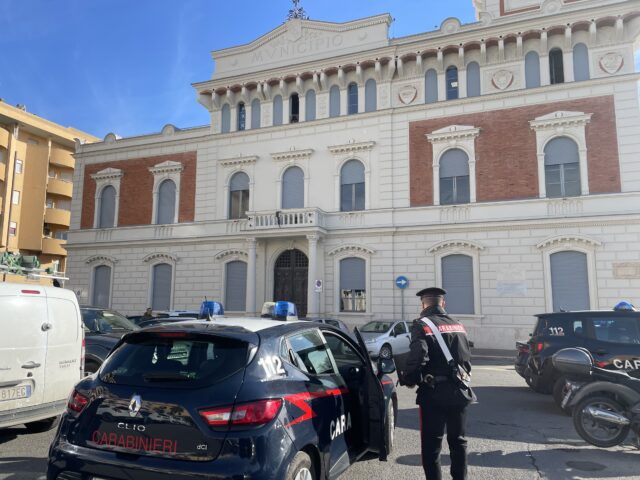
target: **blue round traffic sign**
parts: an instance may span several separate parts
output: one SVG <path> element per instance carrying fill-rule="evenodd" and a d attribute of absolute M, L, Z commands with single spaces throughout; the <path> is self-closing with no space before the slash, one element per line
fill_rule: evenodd
<path fill-rule="evenodd" d="M 409 284 L 409 280 L 404 276 L 400 276 L 396 278 L 395 283 L 397 287 L 401 289 L 405 289 L 407 288 Z"/>

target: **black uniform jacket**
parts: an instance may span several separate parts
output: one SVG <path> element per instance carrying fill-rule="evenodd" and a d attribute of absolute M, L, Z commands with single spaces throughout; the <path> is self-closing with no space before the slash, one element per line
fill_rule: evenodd
<path fill-rule="evenodd" d="M 405 378 L 408 383 L 419 386 L 418 393 L 418 403 L 430 396 L 434 389 L 428 386 L 424 382 L 425 377 L 430 374 L 436 377 L 445 377 L 450 375 L 451 371 L 434 335 L 428 327 L 419 318 L 428 317 L 438 327 L 456 363 L 461 366 L 469 373 L 471 372 L 471 354 L 468 339 L 463 324 L 449 317 L 441 307 L 435 306 L 423 310 L 420 317 L 413 322 L 411 329 L 411 340 L 410 349 L 405 368 Z M 446 390 L 450 389 L 446 386 L 438 388 L 444 397 L 448 396 Z M 453 383 L 449 386 L 453 389 Z"/>

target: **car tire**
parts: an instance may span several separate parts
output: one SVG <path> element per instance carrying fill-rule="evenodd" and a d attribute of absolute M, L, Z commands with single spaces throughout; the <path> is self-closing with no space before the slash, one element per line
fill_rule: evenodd
<path fill-rule="evenodd" d="M 388 344 L 384 344 L 381 348 L 379 353 L 379 357 L 385 359 L 391 359 L 393 356 L 392 347 Z"/>
<path fill-rule="evenodd" d="M 527 384 L 535 393 L 545 394 L 549 393 L 547 388 L 543 385 L 539 378 L 528 372 L 524 377 Z"/>
<path fill-rule="evenodd" d="M 575 429 L 582 439 L 594 446 L 601 448 L 608 448 L 619 445 L 624 442 L 627 437 L 630 430 L 630 425 L 620 426 L 611 432 L 611 436 L 605 439 L 594 437 L 585 427 L 593 422 L 584 411 L 588 405 L 599 405 L 619 413 L 625 411 L 624 406 L 614 399 L 604 395 L 589 396 L 578 403 L 573 410 L 573 421 Z"/>
<path fill-rule="evenodd" d="M 25 424 L 28 433 L 33 434 L 46 432 L 52 429 L 57 426 L 60 417 L 53 417 L 46 419 L 32 422 Z"/>
<path fill-rule="evenodd" d="M 305 452 L 300 451 L 296 454 L 288 469 L 287 473 L 286 480 L 316 480 L 317 477 L 313 463 L 309 455 Z"/>
<path fill-rule="evenodd" d="M 99 370 L 100 366 L 97 362 L 89 360 L 90 361 L 85 361 L 84 368 L 84 373 L 86 377 L 95 373 Z"/>
<path fill-rule="evenodd" d="M 559 408 L 567 415 L 571 415 L 571 409 L 567 407 L 568 408 L 562 408 L 562 402 L 564 398 L 565 394 L 566 377 L 560 376 L 554 383 L 552 393 L 554 401 Z"/>
<path fill-rule="evenodd" d="M 393 399 L 390 399 L 388 403 L 387 412 L 387 419 L 385 431 L 386 443 L 388 445 L 388 449 L 387 454 L 391 455 L 394 449 L 395 443 L 395 426 L 396 422 L 395 415 L 395 411 Z"/>

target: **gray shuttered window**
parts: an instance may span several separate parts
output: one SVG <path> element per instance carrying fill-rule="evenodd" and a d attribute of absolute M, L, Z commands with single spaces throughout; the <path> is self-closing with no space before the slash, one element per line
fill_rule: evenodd
<path fill-rule="evenodd" d="M 290 167 L 285 172 L 283 176 L 282 187 L 282 209 L 300 208 L 304 208 L 304 173 L 302 169 L 298 167 Z"/>
<path fill-rule="evenodd" d="M 171 180 L 164 180 L 161 184 L 158 190 L 157 207 L 156 223 L 162 225 L 175 223 L 176 193 L 176 184 Z"/>
<path fill-rule="evenodd" d="M 238 172 L 232 176 L 229 188 L 229 219 L 235 219 L 244 218 L 249 207 L 250 183 L 248 175 L 243 172 Z"/>
<path fill-rule="evenodd" d="M 443 154 L 440 160 L 440 166 L 439 170 L 440 178 L 440 204 L 445 205 L 470 203 L 470 185 L 469 162 L 467 154 L 460 149 L 450 149 Z"/>
<path fill-rule="evenodd" d="M 283 124 L 283 100 L 281 95 L 277 95 L 273 100 L 273 125 L 278 126 Z"/>
<path fill-rule="evenodd" d="M 541 83 L 540 78 L 540 63 L 539 54 L 535 51 L 531 51 L 526 54 L 525 59 L 525 72 L 526 88 L 533 88 L 540 87 Z"/>
<path fill-rule="evenodd" d="M 172 266 L 168 264 L 158 264 L 153 266 L 152 273 L 152 304 L 151 306 L 153 310 L 170 310 L 171 306 L 172 286 Z"/>
<path fill-rule="evenodd" d="M 553 139 L 546 145 L 544 150 L 545 156 L 545 174 L 546 196 L 550 198 L 556 198 L 574 196 L 579 196 L 581 192 L 579 153 L 577 144 L 571 139 L 567 137 L 558 137 Z"/>
<path fill-rule="evenodd" d="M 365 85 L 365 112 L 373 112 L 377 110 L 377 82 L 373 79 L 369 79 Z"/>
<path fill-rule="evenodd" d="M 102 265 L 95 268 L 93 274 L 93 283 L 92 306 L 104 308 L 110 308 L 111 271 L 111 267 L 104 265 Z"/>
<path fill-rule="evenodd" d="M 222 106 L 221 115 L 221 133 L 229 133 L 231 125 L 231 118 L 230 105 L 226 104 Z"/>
<path fill-rule="evenodd" d="M 442 281 L 443 287 L 447 292 L 446 300 L 447 302 L 446 309 L 449 314 L 475 314 L 473 267 L 473 260 L 470 256 L 458 254 L 445 256 L 441 259 L 442 263 Z"/>
<path fill-rule="evenodd" d="M 340 116 L 341 110 L 340 105 L 341 101 L 340 96 L 340 89 L 337 85 L 333 85 L 330 90 L 330 104 L 329 109 L 330 117 L 332 118 Z"/>
<path fill-rule="evenodd" d="M 113 228 L 115 225 L 116 192 L 113 186 L 107 186 L 101 191 L 100 200 L 98 222 L 98 228 Z"/>
<path fill-rule="evenodd" d="M 341 260 L 339 265 L 340 273 L 340 310 L 349 312 L 366 311 L 366 260 L 354 257 L 350 257 Z"/>
<path fill-rule="evenodd" d="M 365 173 L 363 164 L 357 160 L 350 160 L 344 164 L 341 170 L 341 211 L 357 211 L 365 209 Z"/>
<path fill-rule="evenodd" d="M 435 69 L 429 69 L 425 75 L 425 103 L 434 103 L 438 101 L 438 77 L 437 73 Z"/>
<path fill-rule="evenodd" d="M 309 90 L 305 96 L 305 121 L 311 121 L 316 120 L 316 92 L 313 90 Z"/>
<path fill-rule="evenodd" d="M 261 124 L 261 103 L 259 99 L 254 99 L 251 104 L 251 129 L 256 129 L 260 128 Z"/>
<path fill-rule="evenodd" d="M 574 80 L 577 81 L 582 81 L 590 79 L 589 55 L 587 46 L 583 43 L 579 43 L 574 46 L 573 51 L 573 58 Z"/>
<path fill-rule="evenodd" d="M 553 311 L 557 312 L 561 310 L 586 310 L 590 309 L 589 285 L 588 280 L 587 255 L 585 253 L 574 251 L 565 251 L 555 253 L 550 256 L 551 276 L 553 307 Z"/>
<path fill-rule="evenodd" d="M 246 295 L 247 273 L 247 263 L 240 261 L 233 261 L 226 264 L 225 281 L 225 309 L 228 311 L 242 312 L 246 310 Z"/>
<path fill-rule="evenodd" d="M 481 95 L 481 86 L 480 67 L 477 62 L 472 62 L 467 65 L 467 97 L 475 97 Z"/>

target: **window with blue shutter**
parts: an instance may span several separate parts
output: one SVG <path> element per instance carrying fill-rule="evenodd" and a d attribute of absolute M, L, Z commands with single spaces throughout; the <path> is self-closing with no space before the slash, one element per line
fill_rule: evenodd
<path fill-rule="evenodd" d="M 355 82 L 348 85 L 348 114 L 350 115 L 359 113 L 358 112 L 359 107 L 358 102 L 358 86 Z"/>
<path fill-rule="evenodd" d="M 447 291 L 446 300 L 446 309 L 449 314 L 474 314 L 475 310 L 473 268 L 473 260 L 471 256 L 459 254 L 445 256 L 441 258 L 442 274 L 442 288 Z"/>
<path fill-rule="evenodd" d="M 373 112 L 377 110 L 377 84 L 375 79 L 369 79 L 365 85 L 365 112 Z"/>
<path fill-rule="evenodd" d="M 252 101 L 251 106 L 251 129 L 257 129 L 261 127 L 261 104 L 260 100 L 256 98 Z"/>
<path fill-rule="evenodd" d="M 158 189 L 157 206 L 156 223 L 160 225 L 171 224 L 175 223 L 176 219 L 175 217 L 176 209 L 176 184 L 171 180 L 165 180 L 160 185 Z"/>
<path fill-rule="evenodd" d="M 343 165 L 340 178 L 341 182 L 341 211 L 356 211 L 365 209 L 365 176 L 364 165 L 357 160 L 350 160 Z"/>
<path fill-rule="evenodd" d="M 525 74 L 526 88 L 533 88 L 540 87 L 541 83 L 540 78 L 540 63 L 539 54 L 535 51 L 531 51 L 526 54 L 525 59 Z"/>
<path fill-rule="evenodd" d="M 245 104 L 241 102 L 241 103 L 238 104 L 237 109 L 237 130 L 240 131 L 244 131 L 246 128 L 246 111 Z"/>
<path fill-rule="evenodd" d="M 582 81 L 589 80 L 590 76 L 589 60 L 589 56 L 588 47 L 583 43 L 579 43 L 574 46 L 573 51 L 573 58 L 574 80 L 577 81 Z"/>
<path fill-rule="evenodd" d="M 103 189 L 100 196 L 100 200 L 98 222 L 98 228 L 113 228 L 115 224 L 116 193 L 116 189 L 112 186 L 108 185 Z"/>
<path fill-rule="evenodd" d="M 340 274 L 340 311 L 345 312 L 366 312 L 366 262 L 364 259 L 353 257 L 341 259 L 339 264 Z"/>
<path fill-rule="evenodd" d="M 481 95 L 481 86 L 480 67 L 477 62 L 472 62 L 467 65 L 467 97 L 475 97 Z"/>
<path fill-rule="evenodd" d="M 300 208 L 304 208 L 304 173 L 302 169 L 298 167 L 290 167 L 285 172 L 283 176 L 282 187 L 282 209 Z"/>
<path fill-rule="evenodd" d="M 590 303 L 587 258 L 585 253 L 574 251 L 562 251 L 550 255 L 551 283 L 552 289 L 553 311 L 558 312 L 562 310 L 568 311 L 579 310 L 590 310 Z"/>
<path fill-rule="evenodd" d="M 231 118 L 230 105 L 226 104 L 222 106 L 221 115 L 221 133 L 229 133 L 231 126 Z"/>
<path fill-rule="evenodd" d="M 459 99 L 458 67 L 451 65 L 446 70 L 446 86 L 447 100 Z"/>
<path fill-rule="evenodd" d="M 283 100 L 281 95 L 276 95 L 273 100 L 273 125 L 278 126 L 283 124 Z"/>
<path fill-rule="evenodd" d="M 249 199 L 250 191 L 249 178 L 247 174 L 243 172 L 237 172 L 231 179 L 229 189 L 229 219 L 235 219 L 246 218 L 246 213 L 249 208 Z"/>
<path fill-rule="evenodd" d="M 316 94 L 315 90 L 309 90 L 305 96 L 305 121 L 311 121 L 316 120 Z"/>
<path fill-rule="evenodd" d="M 545 156 L 545 174 L 546 196 L 549 198 L 561 198 L 581 195 L 580 167 L 578 146 L 573 140 L 567 137 L 558 137 L 553 139 L 546 145 L 544 150 Z"/>
<path fill-rule="evenodd" d="M 151 306 L 153 310 L 162 311 L 171 309 L 173 267 L 169 264 L 162 263 L 153 266 L 152 271 L 152 302 Z"/>
<path fill-rule="evenodd" d="M 341 110 L 340 103 L 341 105 L 340 93 L 340 89 L 337 85 L 333 85 L 330 90 L 330 102 L 329 109 L 330 117 L 332 118 L 340 116 Z"/>
<path fill-rule="evenodd" d="M 93 277 L 92 306 L 103 308 L 109 308 L 110 306 L 111 273 L 111 267 L 105 265 L 101 265 L 94 268 Z"/>
<path fill-rule="evenodd" d="M 425 103 L 434 103 L 438 101 L 438 77 L 437 73 L 435 69 L 429 69 L 425 75 Z"/>
<path fill-rule="evenodd" d="M 440 205 L 462 204 L 470 202 L 470 186 L 469 159 L 466 153 L 459 149 L 450 149 L 444 153 L 440 159 L 440 166 L 439 170 L 440 178 Z"/>
<path fill-rule="evenodd" d="M 225 302 L 224 306 L 227 311 L 242 312 L 246 311 L 246 296 L 247 274 L 247 263 L 240 261 L 233 261 L 226 264 L 225 279 Z"/>

